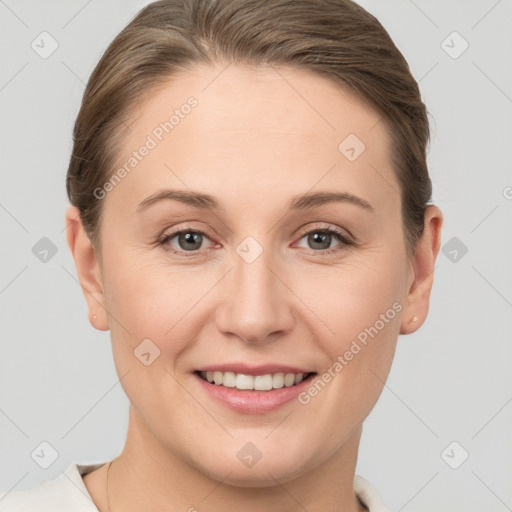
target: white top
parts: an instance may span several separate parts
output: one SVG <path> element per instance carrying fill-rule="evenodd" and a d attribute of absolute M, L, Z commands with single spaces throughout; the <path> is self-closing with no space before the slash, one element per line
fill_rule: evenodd
<path fill-rule="evenodd" d="M 99 468 L 106 463 L 94 464 L 85 464 L 81 465 L 72 463 L 67 470 L 52 480 L 48 480 L 31 489 L 6 492 L 0 492 L 0 511 L 5 512 L 97 512 L 98 511 L 81 477 Z M 354 481 L 354 488 L 357 496 L 370 512 L 388 512 L 377 492 L 369 482 L 360 476 L 356 475 Z"/>

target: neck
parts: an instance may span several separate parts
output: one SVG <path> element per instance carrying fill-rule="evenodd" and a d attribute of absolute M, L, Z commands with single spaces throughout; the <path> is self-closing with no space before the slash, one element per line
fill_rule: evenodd
<path fill-rule="evenodd" d="M 353 482 L 361 429 L 357 429 L 338 451 L 310 471 L 282 484 L 273 478 L 267 484 L 256 487 L 247 487 L 226 483 L 229 475 L 216 479 L 200 471 L 194 464 L 163 448 L 149 433 L 130 406 L 130 421 L 125 445 L 122 452 L 116 459 L 109 476 L 108 500 L 110 505 L 110 512 L 150 510 L 172 511 L 181 510 L 196 512 L 206 509 L 210 512 L 219 512 L 232 509 L 242 509 L 246 512 L 255 512 L 263 510 L 270 512 L 295 512 L 327 510 L 349 512 L 360 512 L 366 510 L 355 497 Z"/>

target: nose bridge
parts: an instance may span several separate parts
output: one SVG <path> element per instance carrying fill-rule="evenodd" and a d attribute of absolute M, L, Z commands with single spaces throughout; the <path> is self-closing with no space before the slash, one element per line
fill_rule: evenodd
<path fill-rule="evenodd" d="M 234 248 L 233 257 L 233 269 L 229 274 L 226 292 L 222 298 L 222 304 L 218 317 L 219 328 L 226 333 L 233 333 L 248 342 L 264 342 L 273 333 L 290 329 L 293 325 L 293 320 L 284 286 L 275 275 L 276 271 L 273 267 L 279 267 L 275 260 L 271 247 L 266 247 L 252 236 L 248 236 Z M 266 237 L 266 244 L 270 245 L 270 237 Z"/>

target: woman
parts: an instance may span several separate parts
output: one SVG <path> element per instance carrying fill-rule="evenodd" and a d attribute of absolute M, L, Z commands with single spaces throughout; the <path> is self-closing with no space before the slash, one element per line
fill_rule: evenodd
<path fill-rule="evenodd" d="M 442 223 L 442 212 L 431 203 L 431 184 L 425 159 L 429 130 L 425 106 L 405 60 L 377 19 L 349 0 L 161 0 L 145 7 L 112 42 L 89 79 L 76 124 L 66 186 L 72 206 L 66 212 L 67 237 L 88 307 L 90 323 L 98 330 L 110 330 L 116 369 L 130 402 L 128 434 L 122 454 L 105 464 L 69 466 L 67 474 L 30 491 L 14 491 L 4 498 L 3 510 L 36 510 L 133 511 L 146 510 L 385 511 L 376 489 L 355 471 L 362 425 L 378 399 L 391 366 L 398 336 L 416 332 L 427 316 Z"/>

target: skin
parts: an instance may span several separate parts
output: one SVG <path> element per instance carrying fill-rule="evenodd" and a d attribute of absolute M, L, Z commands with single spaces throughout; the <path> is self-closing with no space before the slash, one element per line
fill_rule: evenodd
<path fill-rule="evenodd" d="M 100 229 L 101 251 L 90 244 L 75 206 L 67 210 L 68 241 L 88 306 L 90 323 L 98 330 L 110 329 L 116 370 L 130 402 L 128 435 L 122 452 L 112 465 L 109 477 L 110 511 L 162 510 L 277 511 L 364 510 L 354 494 L 353 480 L 363 422 L 378 399 L 391 366 L 398 336 L 416 331 L 427 318 L 435 262 L 440 246 L 442 212 L 430 205 L 425 216 L 425 230 L 412 259 L 407 256 L 400 210 L 399 185 L 391 165 L 389 136 L 376 113 L 336 85 L 308 71 L 287 68 L 224 66 L 199 66 L 166 82 L 133 114 L 119 159 L 121 166 L 156 127 L 192 95 L 199 103 L 104 199 Z M 200 366 L 235 361 L 290 364 L 323 374 L 363 330 L 373 324 L 397 301 L 403 309 L 305 406 L 295 400 L 270 413 L 250 415 L 233 411 L 207 397 L 191 373 Z M 202 210 L 171 200 L 160 201 L 138 214 L 138 203 L 156 192 L 164 189 L 195 190 L 215 196 L 222 205 L 222 211 Z M 349 192 L 371 203 L 373 212 L 345 201 L 287 213 L 286 204 L 292 197 L 319 190 Z M 192 258 L 175 254 L 156 242 L 160 235 L 180 229 L 207 232 L 200 248 Z M 107 510 L 106 464 L 83 479 L 99 511 Z M 316 226 L 320 230 L 334 227 L 356 239 L 357 245 L 345 245 L 334 236 L 321 246 L 301 231 Z M 348 134 L 355 134 L 367 147 L 352 163 L 337 148 Z M 248 235 L 254 238 L 264 251 L 253 263 L 246 263 L 235 250 Z M 145 367 L 133 351 L 147 337 L 160 349 L 160 356 Z M 250 440 L 263 455 L 251 469 L 238 461 L 237 452 Z M 186 251 L 177 236 L 166 247 Z M 326 247 L 338 249 L 328 254 L 318 254 Z"/>

